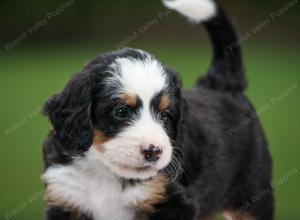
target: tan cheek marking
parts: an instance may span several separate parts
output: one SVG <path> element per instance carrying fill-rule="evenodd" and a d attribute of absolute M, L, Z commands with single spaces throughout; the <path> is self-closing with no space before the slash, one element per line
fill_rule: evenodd
<path fill-rule="evenodd" d="M 104 143 L 110 140 L 109 139 L 102 131 L 96 129 L 95 131 L 94 129 L 93 145 L 93 146 L 97 148 L 96 149 L 100 151 L 104 151 L 105 150 L 103 146 Z"/>
<path fill-rule="evenodd" d="M 160 102 L 159 106 L 159 110 L 162 111 L 166 110 L 169 106 L 170 104 L 170 100 L 169 96 L 165 95 L 163 95 Z"/>
<path fill-rule="evenodd" d="M 246 213 L 236 213 L 235 211 L 231 210 L 226 210 L 224 213 L 224 215 L 228 218 L 226 219 L 233 220 L 257 220 L 254 218 L 249 214 L 245 212 Z"/>
<path fill-rule="evenodd" d="M 136 95 L 126 94 L 122 94 L 121 97 L 127 105 L 131 107 L 131 108 L 135 108 L 137 105 L 137 97 Z"/>
<path fill-rule="evenodd" d="M 146 184 L 145 187 L 147 187 L 147 191 L 151 192 L 150 196 L 139 203 L 137 204 L 136 208 L 138 211 L 139 212 L 153 213 L 155 210 L 155 205 L 160 203 L 164 201 L 165 197 L 166 189 L 166 181 L 167 183 L 165 176 L 161 175 L 158 175 L 148 182 L 144 183 Z"/>

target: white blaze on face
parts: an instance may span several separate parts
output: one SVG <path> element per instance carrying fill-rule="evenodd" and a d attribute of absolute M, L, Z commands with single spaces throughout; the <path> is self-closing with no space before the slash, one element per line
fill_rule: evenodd
<path fill-rule="evenodd" d="M 167 166 L 171 159 L 172 149 L 169 138 L 161 123 L 155 119 L 151 111 L 151 101 L 157 94 L 165 89 L 167 84 L 164 69 L 158 61 L 149 57 L 148 59 L 142 60 L 130 58 L 118 58 L 111 67 L 114 72 L 119 72 L 119 76 L 114 75 L 115 79 L 121 84 L 121 93 L 132 94 L 138 96 L 142 103 L 142 106 L 138 115 L 140 116 L 134 120 L 132 124 L 126 127 L 111 140 L 103 144 L 105 150 L 101 155 L 104 162 L 108 166 L 116 173 L 121 176 L 127 178 L 139 178 L 143 179 L 156 175 L 157 171 Z M 150 144 L 160 147 L 162 151 L 160 158 L 149 170 L 137 171 L 137 168 L 149 165 L 145 162 L 144 157 L 141 153 L 142 146 L 147 148 Z"/>
<path fill-rule="evenodd" d="M 114 66 L 119 66 L 119 71 L 121 75 L 119 79 L 122 85 L 125 92 L 127 92 L 138 95 L 140 97 L 144 104 L 149 104 L 151 99 L 153 98 L 155 94 L 163 90 L 166 86 L 166 80 L 164 70 L 160 63 L 156 60 L 149 58 L 145 60 L 139 60 L 131 58 L 120 58 L 116 60 Z"/>

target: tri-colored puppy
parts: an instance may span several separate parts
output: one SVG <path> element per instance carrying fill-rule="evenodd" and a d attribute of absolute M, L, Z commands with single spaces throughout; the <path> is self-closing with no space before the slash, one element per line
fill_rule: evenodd
<path fill-rule="evenodd" d="M 185 220 L 206 219 L 218 212 L 223 212 L 230 219 L 246 219 L 273 220 L 273 198 L 271 186 L 271 161 L 264 134 L 258 119 L 253 117 L 254 109 L 244 94 L 246 83 L 240 49 L 234 29 L 216 2 L 212 0 L 166 0 L 164 5 L 177 11 L 196 23 L 203 23 L 210 36 L 214 51 L 213 62 L 206 76 L 198 81 L 192 90 L 181 91 L 181 81 L 176 73 L 147 52 L 129 48 L 109 53 L 95 59 L 70 81 L 62 92 L 55 95 L 45 104 L 44 111 L 54 127 L 44 145 L 45 172 L 43 178 L 46 185 L 47 220 L 87 219 L 92 220 L 133 220 L 137 219 L 166 220 Z M 255 201 L 251 200 L 259 193 L 269 191 Z M 246 118 L 252 118 L 245 126 L 239 126 Z"/>

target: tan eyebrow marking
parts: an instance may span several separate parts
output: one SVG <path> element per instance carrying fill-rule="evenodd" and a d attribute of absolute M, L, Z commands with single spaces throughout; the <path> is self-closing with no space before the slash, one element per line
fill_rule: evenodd
<path fill-rule="evenodd" d="M 127 94 L 125 93 L 121 95 L 121 98 L 126 104 L 132 108 L 135 108 L 137 105 L 137 96 L 135 95 Z"/>
<path fill-rule="evenodd" d="M 160 101 L 159 106 L 159 110 L 162 111 L 166 110 L 169 106 L 170 104 L 170 97 L 166 95 L 163 95 Z"/>

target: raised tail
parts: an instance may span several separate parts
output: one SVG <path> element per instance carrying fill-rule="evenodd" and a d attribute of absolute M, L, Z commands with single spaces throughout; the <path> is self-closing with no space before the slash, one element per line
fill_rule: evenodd
<path fill-rule="evenodd" d="M 218 3 L 214 0 L 163 0 L 164 3 L 167 8 L 177 11 L 195 23 L 202 23 L 208 32 L 212 43 L 214 52 L 213 56 L 213 60 L 206 76 L 205 76 L 198 81 L 197 85 L 220 91 L 234 92 L 243 92 L 247 84 L 245 77 L 243 65 L 243 61 L 240 46 L 236 32 L 233 26 Z"/>

